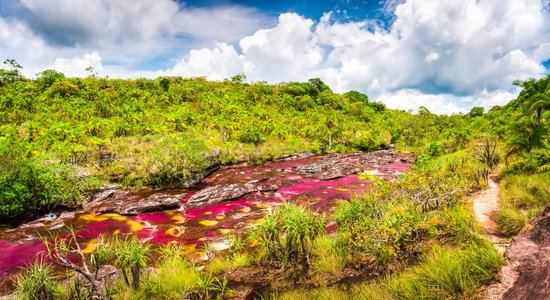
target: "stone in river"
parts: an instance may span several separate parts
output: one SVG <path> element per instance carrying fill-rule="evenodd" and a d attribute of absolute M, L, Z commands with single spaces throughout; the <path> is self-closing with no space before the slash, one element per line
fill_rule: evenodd
<path fill-rule="evenodd" d="M 201 207 L 219 203 L 223 201 L 234 200 L 253 192 L 275 191 L 279 188 L 273 184 L 263 183 L 260 181 L 252 181 L 243 184 L 239 183 L 230 184 L 214 186 L 203 189 L 191 197 L 185 205 L 185 207 L 190 208 Z"/>

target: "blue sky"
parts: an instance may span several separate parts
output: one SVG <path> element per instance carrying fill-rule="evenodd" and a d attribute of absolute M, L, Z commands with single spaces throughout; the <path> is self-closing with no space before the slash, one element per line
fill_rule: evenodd
<path fill-rule="evenodd" d="M 238 73 L 245 73 L 250 81 L 287 82 L 319 77 L 337 92 L 356 90 L 368 94 L 371 99 L 383 102 L 391 107 L 416 110 L 420 105 L 439 113 L 465 112 L 474 106 L 502 105 L 516 96 L 519 91 L 512 85 L 512 81 L 544 76 L 550 66 L 550 0 L 460 0 L 454 1 L 408 0 L 345 1 L 341 0 L 313 1 L 300 0 L 290 1 L 211 0 L 205 1 L 153 0 L 0 0 L 0 59 L 13 58 L 23 65 L 25 74 L 30 77 L 45 69 L 56 69 L 70 76 L 87 76 L 85 69 L 91 66 L 102 76 L 124 78 L 170 76 L 204 76 L 213 80 L 222 80 Z"/>
<path fill-rule="evenodd" d="M 179 1 L 185 5 L 200 7 L 209 7 L 239 5 L 246 7 L 253 7 L 272 16 L 277 16 L 283 13 L 292 12 L 300 14 L 308 18 L 319 19 L 325 12 L 332 12 L 335 17 L 342 21 L 359 21 L 367 19 L 376 20 L 383 24 L 387 24 L 391 20 L 392 12 L 386 10 L 386 2 L 378 0 L 362 1 L 333 0 L 315 1 L 302 0 L 290 1 L 273 0 L 259 1 L 248 0 L 244 1 L 213 0 L 207 1 Z"/>

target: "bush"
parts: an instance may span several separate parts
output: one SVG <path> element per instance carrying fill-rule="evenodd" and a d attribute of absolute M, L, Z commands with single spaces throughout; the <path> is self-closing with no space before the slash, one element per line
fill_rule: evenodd
<path fill-rule="evenodd" d="M 319 236 L 324 233 L 324 215 L 318 216 L 311 211 L 301 207 L 289 205 L 285 205 L 279 207 L 265 218 L 265 222 L 251 229 L 250 236 L 252 240 L 259 241 L 260 245 L 267 251 L 273 260 L 286 264 L 290 264 L 296 266 L 300 265 L 306 269 L 309 268 L 310 257 L 314 241 Z"/>
<path fill-rule="evenodd" d="M 116 263 L 121 268 L 124 279 L 127 285 L 130 285 L 129 277 L 127 271 L 130 271 L 131 277 L 131 286 L 135 289 L 138 289 L 140 283 L 142 270 L 147 264 L 149 260 L 149 255 L 152 251 L 151 246 L 148 242 L 140 242 L 134 235 L 133 237 L 114 241 L 113 250 L 116 254 Z"/>
<path fill-rule="evenodd" d="M 36 159 L 28 159 L 22 156 L 23 151 L 16 145 L 6 143 L 0 146 L 0 200 L 0 219 L 16 219 L 25 218 L 63 206 L 73 206 L 77 205 L 83 192 L 93 187 L 91 179 L 81 179 L 77 177 L 74 167 L 64 163 L 44 161 Z"/>
<path fill-rule="evenodd" d="M 159 186 L 176 187 L 181 186 L 184 180 L 191 179 L 195 173 L 202 172 L 208 165 L 208 159 L 209 151 L 204 141 L 189 134 L 179 134 L 175 135 L 166 136 L 149 155 L 150 172 L 151 172 L 149 180 L 151 184 Z"/>
<path fill-rule="evenodd" d="M 53 269 L 43 262 L 37 262 L 25 269 L 24 273 L 17 277 L 16 285 L 18 294 L 19 297 L 23 299 L 39 300 L 46 299 L 61 299 L 62 289 L 54 280 Z"/>
<path fill-rule="evenodd" d="M 403 250 L 406 246 L 415 241 L 424 234 L 423 217 L 413 208 L 411 204 L 388 202 L 384 199 L 375 197 L 371 194 L 355 198 L 352 202 L 345 202 L 337 206 L 335 217 L 339 228 L 337 240 L 339 248 L 354 259 L 370 258 L 383 265 L 397 257 L 399 252 Z"/>

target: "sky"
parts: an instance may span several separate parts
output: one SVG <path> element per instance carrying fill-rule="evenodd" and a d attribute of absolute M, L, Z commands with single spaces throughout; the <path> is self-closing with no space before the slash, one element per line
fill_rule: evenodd
<path fill-rule="evenodd" d="M 392 108 L 416 111 L 421 105 L 436 113 L 468 112 L 474 106 L 490 107 L 505 104 L 520 92 L 512 82 L 545 76 L 550 70 L 550 0 L 326 0 L 322 1 L 294 0 L 263 1 L 235 0 L 0 0 L 0 61 L 12 58 L 22 65 L 24 75 L 31 77 L 46 69 L 55 69 L 71 77 L 87 77 L 87 67 L 93 67 L 100 77 L 127 78 L 169 76 L 195 77 L 202 76 L 212 80 L 222 80 L 243 72 L 249 82 L 264 81 L 275 83 L 319 78 L 340 94 L 353 89 L 365 93 L 374 101 L 380 101 Z"/>

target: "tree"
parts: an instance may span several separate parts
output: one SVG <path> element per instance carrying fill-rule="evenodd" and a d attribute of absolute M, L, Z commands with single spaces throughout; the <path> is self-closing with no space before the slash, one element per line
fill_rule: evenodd
<path fill-rule="evenodd" d="M 10 70 L 8 70 L 0 68 L 0 83 L 5 82 L 3 81 L 9 82 L 13 82 L 21 80 L 24 78 L 20 71 L 23 67 L 13 59 L 6 59 L 4 62 L 5 65 L 9 65 L 10 66 Z"/>
<path fill-rule="evenodd" d="M 522 82 L 515 82 L 514 84 L 523 88 L 523 89 L 518 98 L 524 101 L 524 107 L 525 111 L 531 115 L 537 122 L 540 126 L 543 113 L 550 108 L 550 75 L 545 77 L 538 80 L 534 79 L 530 79 L 526 81 Z"/>
<path fill-rule="evenodd" d="M 247 76 L 243 73 L 241 72 L 231 77 L 231 80 L 233 83 L 240 84 L 244 83 L 247 78 Z"/>
<path fill-rule="evenodd" d="M 481 116 L 484 114 L 484 108 L 482 107 L 473 107 L 468 114 L 470 117 L 474 117 Z"/>
<path fill-rule="evenodd" d="M 514 84 L 523 88 L 516 102 L 511 105 L 520 104 L 518 108 L 523 110 L 524 115 L 511 124 L 511 137 L 508 142 L 510 147 L 508 152 L 506 158 L 513 154 L 520 154 L 526 152 L 530 152 L 532 149 L 546 147 L 547 143 L 548 126 L 543 121 L 545 112 L 550 109 L 550 75 L 538 80 L 532 79 L 522 82 L 515 82 Z"/>
<path fill-rule="evenodd" d="M 59 71 L 48 69 L 36 74 L 38 78 L 37 79 L 37 80 L 42 86 L 47 87 L 51 86 L 54 82 L 61 80 L 65 78 L 65 75 Z"/>

